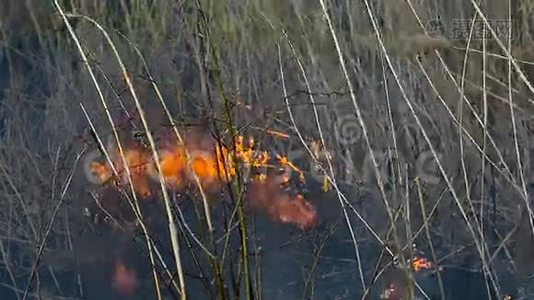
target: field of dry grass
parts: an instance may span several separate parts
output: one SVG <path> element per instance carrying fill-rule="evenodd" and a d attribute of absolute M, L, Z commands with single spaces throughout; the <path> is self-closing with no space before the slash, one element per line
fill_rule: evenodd
<path fill-rule="evenodd" d="M 534 215 L 532 198 L 534 83 L 533 1 L 239 0 L 147 1 L 135 0 L 84 0 L 26 1 L 0 0 L 0 299 L 532 299 L 533 292 Z"/>

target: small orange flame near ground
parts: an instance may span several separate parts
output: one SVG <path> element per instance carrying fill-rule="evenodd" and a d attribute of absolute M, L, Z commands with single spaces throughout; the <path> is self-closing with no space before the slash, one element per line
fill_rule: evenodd
<path fill-rule="evenodd" d="M 418 272 L 425 269 L 431 269 L 433 266 L 432 262 L 427 259 L 423 257 L 414 257 L 412 261 L 412 268 L 414 272 Z"/>
<path fill-rule="evenodd" d="M 304 181 L 304 173 L 286 157 L 278 155 L 273 162 L 268 152 L 256 149 L 256 144 L 252 138 L 246 140 L 242 135 L 237 137 L 232 151 L 214 139 L 196 134 L 188 137 L 186 145 L 175 142 L 166 142 L 160 149 L 159 157 L 162 175 L 168 188 L 174 190 L 179 190 L 190 184 L 195 184 L 195 174 L 204 188 L 212 190 L 236 176 L 239 167 L 252 168 L 286 168 L 299 174 L 299 180 Z M 287 174 L 274 176 L 262 173 L 253 178 L 253 184 L 250 201 L 253 207 L 266 213 L 277 222 L 294 224 L 304 230 L 312 228 L 317 222 L 317 214 L 312 204 L 305 200 L 303 196 L 291 197 L 280 188 L 280 179 L 289 180 Z M 150 181 L 158 179 L 158 173 L 149 150 L 140 145 L 124 149 L 124 160 L 130 171 L 132 183 L 136 192 L 146 200 L 151 196 Z M 112 182 L 123 187 L 127 187 L 129 183 L 125 165 L 118 151 L 113 151 L 112 161 L 119 176 L 114 176 L 111 168 L 107 162 L 99 162 L 95 161 L 90 164 L 90 172 L 103 183 Z"/>
<path fill-rule="evenodd" d="M 139 284 L 136 275 L 135 271 L 128 268 L 120 259 L 116 261 L 115 269 L 113 274 L 112 283 L 113 288 L 118 294 L 122 296 L 126 296 L 130 295 L 135 291 Z"/>

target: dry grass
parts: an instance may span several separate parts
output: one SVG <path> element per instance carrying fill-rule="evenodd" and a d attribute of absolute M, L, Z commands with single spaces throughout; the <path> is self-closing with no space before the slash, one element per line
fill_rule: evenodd
<path fill-rule="evenodd" d="M 207 0 L 185 1 L 58 1 L 58 6 L 31 4 L 27 1 L 1 0 L 0 25 L 0 179 L 1 196 L 0 251 L 3 293 L 13 298 L 95 298 L 90 268 L 101 262 L 101 272 L 132 251 L 143 257 L 136 265 L 141 282 L 139 298 L 214 298 L 377 298 L 391 282 L 409 299 L 456 298 L 451 275 L 463 272 L 479 276 L 481 293 L 470 297 L 527 299 L 534 289 L 528 280 L 533 272 L 528 254 L 533 249 L 534 215 L 531 205 L 532 67 L 532 3 L 507 1 L 329 1 Z M 289 226 L 281 227 L 249 212 L 245 197 L 254 173 L 241 164 L 236 174 L 214 194 L 204 189 L 198 177 L 181 193 L 166 188 L 164 175 L 151 186 L 160 199 L 149 204 L 140 199 L 130 170 L 122 189 L 90 184 L 83 170 L 89 154 L 106 147 L 110 135 L 122 158 L 132 142 L 142 142 L 155 163 L 160 161 L 160 132 L 171 132 L 172 138 L 184 143 L 183 127 L 199 126 L 230 149 L 236 149 L 236 138 L 242 134 L 254 136 L 258 147 L 272 154 L 287 155 L 304 173 L 307 183 L 299 183 L 295 167 L 292 190 L 312 199 L 322 222 L 311 232 L 299 232 Z M 100 232 L 122 239 L 101 242 L 110 252 L 82 251 L 86 240 Z M 410 261 L 423 253 L 435 265 L 430 271 L 412 272 Z M 445 32 L 429 31 L 439 16 Z M 291 274 L 288 281 L 276 278 L 281 271 Z M 484 35 L 479 31 L 481 24 L 491 25 Z"/>

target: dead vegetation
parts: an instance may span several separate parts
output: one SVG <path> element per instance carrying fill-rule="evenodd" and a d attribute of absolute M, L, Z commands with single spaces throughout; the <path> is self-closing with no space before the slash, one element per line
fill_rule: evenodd
<path fill-rule="evenodd" d="M 453 274 L 476 274 L 480 283 L 479 299 L 528 299 L 533 291 L 529 280 L 533 271 L 529 258 L 534 233 L 531 188 L 533 78 L 531 1 L 294 1 L 242 0 L 220 1 L 60 1 L 42 6 L 25 1 L 0 0 L 0 184 L 1 192 L 0 255 L 3 273 L 0 296 L 16 298 L 83 299 L 113 297 L 112 285 L 101 295 L 95 294 L 98 268 L 123 292 L 135 287 L 141 298 L 214 298 L 376 298 L 388 292 L 404 299 L 455 298 Z M 187 152 L 206 147 L 181 147 L 193 138 L 183 128 L 199 128 L 210 143 L 210 162 L 189 160 Z M 422 256 L 429 261 L 429 269 L 415 269 L 412 263 Z M 101 233 L 107 237 L 94 244 L 111 252 L 86 251 Z M 194 171 L 183 188 L 182 171 L 192 162 Z M 106 184 L 93 184 L 84 172 L 90 169 Z M 216 188 L 204 185 L 205 176 L 218 177 Z M 254 149 L 243 147 L 244 137 L 254 137 Z M 277 180 L 256 188 L 268 174 Z M 264 212 L 270 221 L 249 211 L 254 207 Z M 283 274 L 272 265 L 287 261 Z M 272 161 L 261 161 L 268 152 Z M 279 175 L 283 168 L 292 176 Z"/>

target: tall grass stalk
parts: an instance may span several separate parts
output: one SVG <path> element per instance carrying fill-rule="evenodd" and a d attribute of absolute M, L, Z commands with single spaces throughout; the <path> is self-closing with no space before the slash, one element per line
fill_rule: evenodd
<path fill-rule="evenodd" d="M 249 257 L 249 232 L 244 207 L 244 187 L 241 176 L 241 172 L 238 168 L 235 180 L 229 189 L 231 196 L 235 203 L 239 224 L 241 256 L 243 267 L 243 274 L 245 281 L 245 298 L 251 300 L 255 298 L 253 287 L 253 283 Z M 207 39 L 208 50 L 211 55 L 212 61 L 212 70 L 218 94 L 223 103 L 224 123 L 231 142 L 233 154 L 229 163 L 232 166 L 239 166 L 236 150 L 236 140 L 238 136 L 232 115 L 230 101 L 225 90 L 224 84 L 220 68 L 219 54 L 210 38 L 209 24 L 206 20 L 206 16 L 202 13 L 200 19 L 202 33 L 206 35 Z M 209 100 L 211 104 L 213 100 L 209 91 L 209 87 L 207 87 Z M 199 0 L 197 2 L 200 11 L 202 11 Z M 223 165 L 228 165 L 225 161 Z"/>
<path fill-rule="evenodd" d="M 169 226 L 169 233 L 172 243 L 175 261 L 177 266 L 178 277 L 180 284 L 180 292 L 182 300 L 186 299 L 185 281 L 184 280 L 179 249 L 178 238 L 173 216 L 170 207 L 170 200 L 167 193 L 159 162 L 159 158 L 156 149 L 155 144 L 147 124 L 144 114 L 123 63 L 114 45 L 106 31 L 97 23 L 93 22 L 105 37 L 113 51 L 119 63 L 121 70 L 136 104 L 137 109 L 143 123 L 146 134 L 149 141 L 159 175 L 160 182 L 166 207 Z M 82 59 L 88 70 L 100 97 L 100 99 L 105 108 L 107 117 L 112 127 L 119 152 L 124 164 L 130 187 L 136 203 L 138 203 L 134 186 L 132 182 L 130 169 L 124 155 L 124 150 L 119 139 L 118 133 L 113 120 L 107 108 L 106 102 L 87 59 L 79 40 L 69 22 L 65 14 L 57 0 L 54 3 L 68 29 L 71 36 L 77 46 Z M 161 299 L 161 294 L 159 286 L 159 281 L 156 272 L 153 270 L 155 288 L 157 293 L 158 299 Z M 147 233 L 145 233 L 146 238 L 151 260 L 152 266 L 155 266 L 152 251 L 152 247 Z M 108 160 L 112 166 L 111 161 L 108 156 Z"/>

